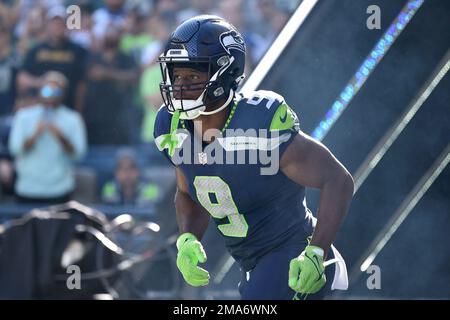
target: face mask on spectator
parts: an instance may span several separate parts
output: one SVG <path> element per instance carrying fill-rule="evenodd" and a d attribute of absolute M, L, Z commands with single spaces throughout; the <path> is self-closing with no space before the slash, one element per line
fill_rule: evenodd
<path fill-rule="evenodd" d="M 61 98 L 63 94 L 63 90 L 61 88 L 55 87 L 48 85 L 46 85 L 42 87 L 40 91 L 40 95 L 44 98 L 48 99 L 51 98 Z"/>

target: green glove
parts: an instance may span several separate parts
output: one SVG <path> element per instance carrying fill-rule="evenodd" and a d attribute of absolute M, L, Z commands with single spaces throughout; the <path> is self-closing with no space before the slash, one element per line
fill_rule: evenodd
<path fill-rule="evenodd" d="M 206 262 L 207 257 L 202 245 L 192 233 L 184 233 L 179 236 L 176 244 L 178 251 L 176 264 L 186 282 L 192 286 L 206 286 L 209 282 L 209 273 L 205 269 L 198 267 L 198 263 L 202 263 Z"/>
<path fill-rule="evenodd" d="M 289 272 L 289 287 L 295 291 L 302 294 L 313 294 L 319 291 L 323 287 L 326 282 L 326 278 L 324 272 L 325 266 L 324 268 L 323 261 L 324 251 L 319 247 L 310 245 L 306 247 L 299 257 L 291 260 Z"/>

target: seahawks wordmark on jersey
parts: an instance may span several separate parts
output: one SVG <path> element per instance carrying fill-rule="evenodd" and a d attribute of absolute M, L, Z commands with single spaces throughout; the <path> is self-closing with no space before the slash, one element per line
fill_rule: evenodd
<path fill-rule="evenodd" d="M 255 123 L 254 127 L 252 123 L 248 123 L 243 127 L 237 127 L 235 122 L 244 122 L 235 119 L 234 114 L 238 109 L 238 116 L 242 118 L 242 114 L 254 108 L 245 108 L 245 104 L 255 106 L 262 104 L 268 109 L 279 99 L 274 93 L 268 94 L 260 91 L 250 98 L 240 97 L 235 100 L 230 112 L 225 126 L 222 130 L 210 129 L 205 131 L 202 138 L 192 138 L 192 127 L 195 126 L 195 132 L 203 132 L 200 121 L 192 123 L 182 121 L 177 132 L 156 135 L 155 141 L 160 151 L 164 152 L 174 165 L 187 164 L 261 164 L 260 173 L 264 175 L 275 175 L 279 169 L 279 147 L 291 139 L 299 129 L 298 120 L 294 112 L 284 102 L 278 105 L 269 125 Z M 169 135 L 175 135 L 176 141 L 174 150 L 163 150 L 170 147 L 164 143 Z M 206 140 L 211 142 L 212 138 L 217 138 L 212 142 L 204 145 Z"/>

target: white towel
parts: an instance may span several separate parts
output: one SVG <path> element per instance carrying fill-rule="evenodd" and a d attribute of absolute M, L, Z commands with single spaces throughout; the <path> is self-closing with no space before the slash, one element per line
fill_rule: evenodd
<path fill-rule="evenodd" d="M 348 288 L 348 275 L 346 266 L 345 261 L 337 249 L 332 245 L 331 244 L 331 248 L 335 257 L 337 260 L 335 263 L 335 273 L 333 282 L 331 288 L 333 290 L 347 290 Z"/>

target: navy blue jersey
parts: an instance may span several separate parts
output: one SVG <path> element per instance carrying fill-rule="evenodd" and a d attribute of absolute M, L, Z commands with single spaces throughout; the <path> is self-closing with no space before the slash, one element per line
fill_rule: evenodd
<path fill-rule="evenodd" d="M 156 144 L 166 157 L 183 172 L 189 186 L 189 193 L 192 199 L 203 206 L 211 215 L 219 230 L 225 238 L 225 243 L 230 253 L 240 264 L 245 271 L 254 267 L 258 258 L 276 248 L 289 243 L 306 241 L 313 231 L 312 216 L 305 203 L 305 188 L 295 183 L 285 176 L 278 166 L 281 156 L 300 129 L 297 116 L 280 95 L 270 91 L 258 91 L 246 96 L 238 95 L 229 111 L 229 116 L 224 128 L 213 142 L 206 144 L 194 135 L 193 121 L 180 121 L 177 132 L 178 144 L 172 157 L 161 143 L 165 135 L 169 134 L 172 116 L 165 107 L 161 107 L 156 118 L 154 135 Z"/>

